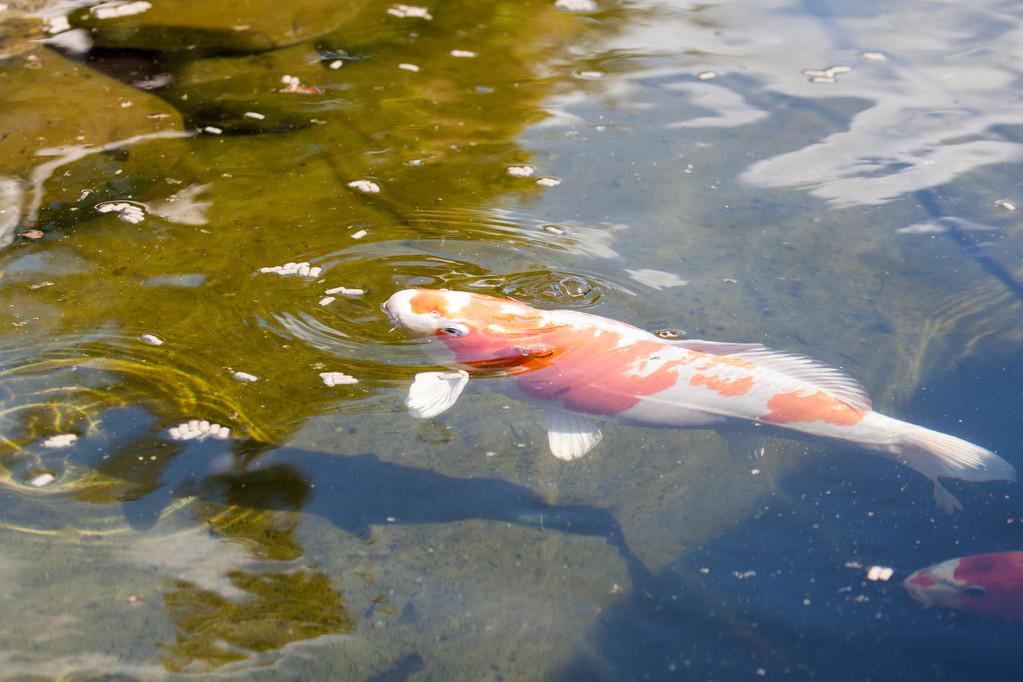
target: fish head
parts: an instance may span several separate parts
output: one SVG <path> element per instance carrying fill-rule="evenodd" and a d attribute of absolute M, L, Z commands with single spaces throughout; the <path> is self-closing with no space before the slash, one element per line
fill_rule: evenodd
<path fill-rule="evenodd" d="M 914 572 L 902 584 L 914 599 L 928 606 L 937 606 L 1008 618 L 1023 618 L 1023 552 L 1004 552 L 975 555 L 948 560 Z"/>
<path fill-rule="evenodd" d="M 521 302 L 463 291 L 424 289 L 407 289 L 394 293 L 383 305 L 383 310 L 393 322 L 415 336 L 423 338 L 435 337 L 441 340 L 448 349 L 454 352 L 456 361 L 460 364 L 482 368 L 489 367 L 496 368 L 520 365 L 532 358 L 549 356 L 554 349 L 542 340 L 550 336 L 550 330 L 545 328 L 543 312 Z"/>

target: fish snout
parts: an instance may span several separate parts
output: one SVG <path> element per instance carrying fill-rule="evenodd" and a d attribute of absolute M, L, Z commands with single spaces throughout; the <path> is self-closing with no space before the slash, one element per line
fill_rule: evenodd
<path fill-rule="evenodd" d="M 930 606 L 934 603 L 928 588 L 934 581 L 918 570 L 903 581 L 903 587 L 910 595 L 914 600 L 926 606 Z"/>

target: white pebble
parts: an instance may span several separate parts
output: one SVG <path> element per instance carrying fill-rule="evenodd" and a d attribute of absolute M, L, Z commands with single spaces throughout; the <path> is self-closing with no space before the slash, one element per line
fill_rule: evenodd
<path fill-rule="evenodd" d="M 258 120 L 264 120 L 266 117 L 263 113 L 253 112 L 245 112 L 244 115 L 245 117 Z"/>
<path fill-rule="evenodd" d="M 365 290 L 354 288 L 347 288 L 342 286 L 329 289 L 324 292 L 327 295 L 336 295 L 338 294 L 348 296 L 359 296 L 365 294 Z"/>
<path fill-rule="evenodd" d="M 29 481 L 30 485 L 37 487 L 43 487 L 53 482 L 56 478 L 52 473 L 43 473 L 36 476 Z"/>
<path fill-rule="evenodd" d="M 521 165 L 517 166 L 511 166 L 507 168 L 508 175 L 515 177 L 528 177 L 532 175 L 535 169 L 533 167 L 526 165 Z"/>
<path fill-rule="evenodd" d="M 561 184 L 561 179 L 554 177 L 543 177 L 536 180 L 536 184 L 541 186 L 548 187 L 553 187 L 557 186 Z"/>
<path fill-rule="evenodd" d="M 256 382 L 259 378 L 255 375 L 251 374 L 241 371 L 232 371 L 232 377 L 239 381 L 248 382 Z"/>
<path fill-rule="evenodd" d="M 321 372 L 319 374 L 324 384 L 329 387 L 340 385 L 359 384 L 359 379 L 341 372 Z"/>
<path fill-rule="evenodd" d="M 347 186 L 365 193 L 376 193 L 380 192 L 380 188 L 378 184 L 368 180 L 356 180 L 348 183 Z"/>
<path fill-rule="evenodd" d="M 867 579 L 871 581 L 888 581 L 894 573 L 893 568 L 874 565 L 869 568 L 867 574 Z"/>
<path fill-rule="evenodd" d="M 334 302 L 336 298 L 332 296 L 327 296 L 319 299 L 319 306 L 327 306 Z"/>
<path fill-rule="evenodd" d="M 597 4 L 592 0 L 557 0 L 554 4 L 555 7 L 566 11 L 583 12 L 592 12 L 597 10 Z"/>
<path fill-rule="evenodd" d="M 68 447 L 78 440 L 78 436 L 74 434 L 59 434 L 47 438 L 43 443 L 44 447 L 59 448 Z"/>
<path fill-rule="evenodd" d="M 165 342 L 162 339 L 155 335 L 146 333 L 148 334 L 141 334 L 138 338 L 138 340 L 145 344 L 155 346 L 159 346 L 164 345 Z"/>
<path fill-rule="evenodd" d="M 399 70 L 400 69 L 412 72 L 420 72 L 420 67 L 414 64 L 408 63 L 402 63 L 398 65 Z"/>
<path fill-rule="evenodd" d="M 465 50 L 455 49 L 450 51 L 450 55 L 457 58 L 473 58 L 477 56 L 476 52 Z"/>
<path fill-rule="evenodd" d="M 364 229 L 360 229 L 350 235 L 350 238 L 356 240 L 360 239 L 364 237 L 368 234 L 368 231 Z"/>

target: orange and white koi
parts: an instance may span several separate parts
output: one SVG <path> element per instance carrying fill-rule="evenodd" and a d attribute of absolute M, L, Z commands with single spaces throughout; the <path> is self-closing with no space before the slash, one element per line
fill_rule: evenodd
<path fill-rule="evenodd" d="M 1023 619 L 1023 552 L 1001 552 L 983 554 L 951 559 L 914 572 L 903 582 L 903 586 L 916 601 L 928 606 L 934 605 L 987 615 L 1013 619 Z"/>
<path fill-rule="evenodd" d="M 788 432 L 849 442 L 913 468 L 933 481 L 935 501 L 949 513 L 962 505 L 939 481 L 940 476 L 971 481 L 1014 480 L 1015 468 L 995 454 L 970 442 L 876 413 L 863 386 L 840 371 L 802 356 L 778 352 L 760 345 L 694 340 L 667 340 L 625 323 L 579 311 L 538 309 L 521 302 L 472 293 L 446 290 L 412 289 L 396 292 L 382 306 L 389 317 L 414 335 L 438 338 L 439 362 L 455 368 L 450 372 L 425 372 L 416 376 L 406 402 L 412 415 L 425 419 L 440 414 L 456 402 L 471 375 L 510 378 L 520 396 L 545 403 L 550 450 L 565 461 L 581 457 L 600 442 L 602 435 L 596 420 L 613 418 L 637 424 L 683 428 L 722 427 L 742 422 L 777 427 Z"/>

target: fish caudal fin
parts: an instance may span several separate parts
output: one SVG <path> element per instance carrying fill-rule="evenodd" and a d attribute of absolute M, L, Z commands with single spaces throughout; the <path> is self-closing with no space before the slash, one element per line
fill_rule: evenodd
<path fill-rule="evenodd" d="M 1010 463 L 988 450 L 959 438 L 903 422 L 904 431 L 898 441 L 897 456 L 909 466 L 931 479 L 934 484 L 934 496 L 938 506 L 949 513 L 962 508 L 961 503 L 938 481 L 939 477 L 953 478 L 973 482 L 1001 480 L 1016 480 L 1016 471 Z"/>

